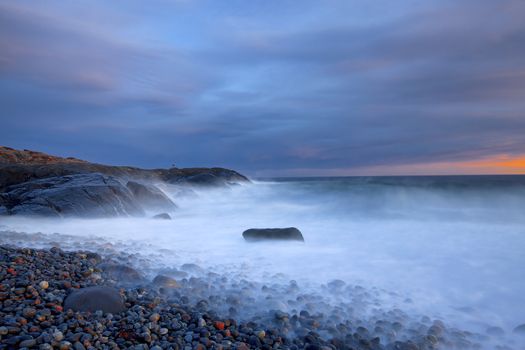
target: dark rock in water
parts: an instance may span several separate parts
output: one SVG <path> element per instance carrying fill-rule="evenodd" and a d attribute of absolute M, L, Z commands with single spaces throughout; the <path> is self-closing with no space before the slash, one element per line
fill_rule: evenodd
<path fill-rule="evenodd" d="M 330 281 L 327 285 L 328 287 L 328 288 L 332 290 L 340 290 L 347 284 L 343 281 L 338 279 Z"/>
<path fill-rule="evenodd" d="M 66 310 L 71 309 L 75 311 L 92 312 L 100 310 L 106 313 L 119 313 L 126 310 L 126 308 L 122 297 L 116 289 L 104 286 L 96 286 L 92 287 L 89 287 L 76 290 L 67 296 L 64 302 L 64 309 Z"/>
<path fill-rule="evenodd" d="M 513 333 L 525 336 L 525 324 L 521 324 L 514 328 Z"/>
<path fill-rule="evenodd" d="M 136 203 L 131 192 L 115 178 L 96 173 L 53 177 L 21 183 L 7 188 L 2 197 L 1 203 L 6 207 L 9 214 L 14 215 L 79 216 L 84 217 L 97 216 L 101 217 L 118 216 L 139 216 L 144 215 L 143 209 Z"/>
<path fill-rule="evenodd" d="M 170 277 L 162 275 L 158 275 L 154 278 L 153 283 L 154 284 L 158 286 L 161 287 L 175 288 L 178 287 L 176 280 Z"/>
<path fill-rule="evenodd" d="M 152 185 L 147 185 L 133 181 L 127 181 L 126 187 L 130 190 L 134 197 L 139 203 L 145 207 L 151 208 L 174 209 L 176 208 L 176 205 L 158 188 Z"/>
<path fill-rule="evenodd" d="M 199 266 L 196 264 L 190 263 L 186 263 L 181 266 L 181 270 L 192 273 L 202 273 L 203 271 L 203 269 Z"/>
<path fill-rule="evenodd" d="M 243 238 L 247 241 L 252 242 L 256 241 L 273 240 L 287 240 L 300 241 L 305 242 L 301 232 L 297 228 L 293 227 L 288 228 L 277 228 L 255 229 L 249 229 L 243 232 Z"/>
<path fill-rule="evenodd" d="M 109 263 L 102 263 L 97 266 L 110 278 L 115 280 L 119 282 L 136 282 L 142 280 L 142 275 L 134 269 L 128 266 L 119 264 Z"/>
<path fill-rule="evenodd" d="M 172 219 L 170 215 L 166 213 L 162 213 L 155 215 L 151 218 L 155 219 L 170 220 Z"/>

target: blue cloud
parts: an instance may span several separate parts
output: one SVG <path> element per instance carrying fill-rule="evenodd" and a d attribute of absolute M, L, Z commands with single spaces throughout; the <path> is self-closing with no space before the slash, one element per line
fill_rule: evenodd
<path fill-rule="evenodd" d="M 216 165 L 232 167 L 248 173 L 288 174 L 301 169 L 332 169 L 474 159 L 497 154 L 518 154 L 525 149 L 525 45 L 525 4 L 521 1 L 405 1 L 396 2 L 338 1 L 331 3 L 282 1 L 226 2 L 160 1 L 145 6 L 130 2 L 116 6 L 102 1 L 66 4 L 49 0 L 30 5 L 0 1 L 0 102 L 2 106 L 0 136 L 3 144 L 14 147 L 30 148 L 97 161 L 150 167 L 169 166 L 174 162 L 181 166 Z"/>

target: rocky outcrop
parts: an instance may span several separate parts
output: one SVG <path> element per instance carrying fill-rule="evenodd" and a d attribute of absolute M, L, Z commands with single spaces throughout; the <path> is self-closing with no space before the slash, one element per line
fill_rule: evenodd
<path fill-rule="evenodd" d="M 130 216 L 144 215 L 144 211 L 134 198 L 131 191 L 114 178 L 95 173 L 81 174 L 53 177 L 31 181 L 8 187 L 2 195 L 2 202 L 8 214 L 13 215 L 38 215 L 66 217 L 71 216 L 89 217 Z"/>
<path fill-rule="evenodd" d="M 243 237 L 246 241 L 251 242 L 263 241 L 270 240 L 279 240 L 298 241 L 305 242 L 301 232 L 297 228 L 293 227 L 287 228 L 273 228 L 257 229 L 255 228 L 249 229 L 243 232 Z"/>
<path fill-rule="evenodd" d="M 101 217 L 114 216 L 143 216 L 146 210 L 159 211 L 170 211 L 176 209 L 176 204 L 158 188 L 150 183 L 162 182 L 170 184 L 197 186 L 220 186 L 249 181 L 248 179 L 235 171 L 221 168 L 157 169 L 144 169 L 121 166 L 110 166 L 92 163 L 73 158 L 63 158 L 27 150 L 17 150 L 0 146 L 0 215 L 28 215 Z"/>
<path fill-rule="evenodd" d="M 152 185 L 148 185 L 139 183 L 134 181 L 130 181 L 125 185 L 131 192 L 134 198 L 140 203 L 144 206 L 150 209 L 167 209 L 171 210 L 176 209 L 175 203 L 164 194 L 161 190 L 156 187 Z"/>
<path fill-rule="evenodd" d="M 16 184 L 33 180 L 51 177 L 77 174 L 96 173 L 117 178 L 125 183 L 129 181 L 144 182 L 165 182 L 171 184 L 184 184 L 197 186 L 208 185 L 225 185 L 237 183 L 250 182 L 246 177 L 232 170 L 221 168 L 181 168 L 159 169 L 146 169 L 124 166 L 111 166 L 87 162 L 73 158 L 64 158 L 47 155 L 43 153 L 25 150 L 19 151 L 0 146 L 0 189 Z"/>

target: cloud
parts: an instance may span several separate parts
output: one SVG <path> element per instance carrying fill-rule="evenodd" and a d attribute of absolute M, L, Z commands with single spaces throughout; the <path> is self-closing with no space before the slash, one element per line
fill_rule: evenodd
<path fill-rule="evenodd" d="M 331 7 L 306 0 L 300 8 L 293 2 L 251 2 L 226 5 L 210 2 L 160 2 L 148 7 L 128 3 L 116 8 L 104 2 L 80 3 L 63 6 L 53 1 L 29 7 L 20 4 L 0 3 L 0 102 L 3 106 L 1 138 L 11 146 L 29 148 L 33 145 L 61 154 L 143 166 L 165 166 L 174 161 L 182 166 L 220 165 L 233 167 L 251 174 L 286 174 L 334 172 L 361 169 L 387 174 L 412 165 L 437 171 L 435 165 L 487 159 L 501 155 L 519 156 L 525 148 L 525 45 L 525 4 L 520 1 L 403 1 L 398 2 L 334 1 Z"/>

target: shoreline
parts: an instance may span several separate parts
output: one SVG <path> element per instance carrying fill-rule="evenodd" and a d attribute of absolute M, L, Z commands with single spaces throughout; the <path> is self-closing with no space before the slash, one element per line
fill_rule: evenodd
<path fill-rule="evenodd" d="M 335 300 L 345 293 L 351 292 L 354 301 L 351 306 L 341 302 L 327 314 L 316 311 L 316 306 L 326 304 L 326 300 L 315 295 L 302 292 L 294 281 L 284 285 L 261 285 L 245 280 L 229 281 L 239 289 L 220 291 L 227 285 L 225 276 L 203 270 L 197 265 L 189 263 L 179 270 L 174 269 L 162 277 L 146 276 L 130 267 L 130 256 L 106 256 L 86 251 L 64 251 L 56 247 L 48 249 L 16 248 L 0 245 L 1 259 L 1 274 L 2 320 L 0 348 L 14 348 L 24 346 L 43 349 L 112 349 L 121 348 L 152 349 L 324 349 L 416 349 L 479 348 L 487 337 L 447 327 L 442 321 L 423 318 L 417 322 L 400 310 L 385 310 L 367 320 L 359 311 L 360 303 L 367 306 L 369 291 L 359 286 L 347 286 L 340 280 L 327 285 L 326 295 Z M 95 312 L 85 313 L 73 312 L 64 308 L 65 299 L 72 291 L 93 286 L 108 286 L 119 290 L 127 311 L 113 314 Z M 287 301 L 296 306 L 292 313 L 269 308 L 263 312 L 249 309 L 250 303 L 259 303 L 249 292 L 250 287 L 268 295 L 297 295 L 296 299 Z M 46 290 L 41 287 L 43 280 L 50 285 Z M 251 313 L 252 317 L 244 317 L 243 313 Z"/>

